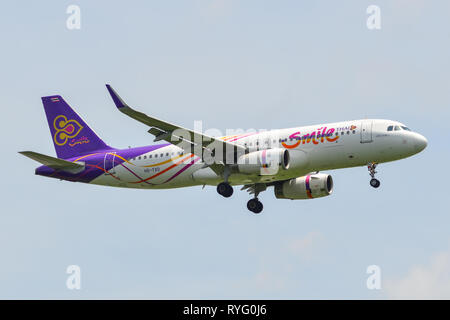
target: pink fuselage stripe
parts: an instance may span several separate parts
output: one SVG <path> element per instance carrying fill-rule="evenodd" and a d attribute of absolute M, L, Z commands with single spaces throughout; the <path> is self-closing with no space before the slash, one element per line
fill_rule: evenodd
<path fill-rule="evenodd" d="M 311 176 L 309 175 L 307 175 L 305 180 L 306 190 L 307 195 L 309 198 L 313 198 L 310 186 L 310 180 Z"/>
<path fill-rule="evenodd" d="M 246 137 L 256 134 L 255 132 L 247 134 L 246 134 L 242 136 L 240 136 L 236 138 L 230 140 L 227 142 L 232 142 Z"/>

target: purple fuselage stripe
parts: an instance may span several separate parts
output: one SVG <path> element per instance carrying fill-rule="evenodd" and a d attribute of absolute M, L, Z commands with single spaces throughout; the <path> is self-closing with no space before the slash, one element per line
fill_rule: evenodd
<path fill-rule="evenodd" d="M 136 177 L 141 181 L 145 180 L 143 179 L 145 178 L 142 178 L 135 173 L 130 169 L 127 167 L 122 163 L 121 164 L 121 165 Z M 147 181 L 144 181 L 146 184 L 153 185 L 153 184 Z"/>
<path fill-rule="evenodd" d="M 197 159 L 191 161 L 191 163 L 190 163 L 185 166 L 174 175 L 167 180 L 166 179 L 165 183 L 170 181 L 183 172 L 199 160 L 200 160 L 200 157 L 195 158 Z"/>

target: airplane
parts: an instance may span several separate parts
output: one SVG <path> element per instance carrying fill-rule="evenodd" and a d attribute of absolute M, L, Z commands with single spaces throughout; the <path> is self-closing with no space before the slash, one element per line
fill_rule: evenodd
<path fill-rule="evenodd" d="M 375 176 L 378 164 L 407 158 L 424 150 L 427 145 L 427 139 L 396 120 L 365 119 L 273 130 L 261 132 L 246 132 L 229 136 L 213 137 L 147 115 L 128 106 L 108 83 L 107 89 L 117 109 L 126 115 L 148 126 L 148 132 L 156 137 L 154 141 L 165 141 L 166 143 L 126 149 L 113 148 L 100 139 L 97 135 L 65 101 L 60 95 L 41 97 L 57 156 L 53 157 L 30 151 L 23 151 L 19 153 L 43 164 L 35 169 L 35 174 L 57 179 L 106 186 L 148 189 L 164 189 L 197 186 L 216 186 L 218 194 L 227 198 L 233 194 L 233 186 L 240 186 L 252 195 L 247 204 L 247 209 L 256 214 L 263 210 L 263 205 L 257 196 L 269 187 L 273 187 L 276 199 L 313 199 L 331 195 L 333 191 L 333 177 L 321 171 L 362 166 L 367 166 L 371 178 L 370 185 L 377 189 L 381 183 Z"/>

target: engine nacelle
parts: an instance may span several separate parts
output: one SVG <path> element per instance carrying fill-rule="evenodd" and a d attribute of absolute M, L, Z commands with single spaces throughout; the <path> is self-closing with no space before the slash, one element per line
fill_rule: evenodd
<path fill-rule="evenodd" d="M 319 174 L 310 174 L 294 179 L 289 180 L 276 185 L 274 189 L 275 193 L 275 197 L 279 199 L 309 199 L 322 197 L 327 196 L 331 194 L 333 189 L 333 180 L 331 175 L 318 173 Z"/>
<path fill-rule="evenodd" d="M 301 150 L 289 150 L 289 170 L 295 170 L 293 171 L 299 170 L 303 172 L 303 174 L 306 173 L 305 170 L 307 170 L 310 164 L 310 160 L 307 153 L 305 151 Z"/>
<path fill-rule="evenodd" d="M 238 158 L 237 164 L 239 172 L 248 174 L 271 175 L 275 175 L 281 170 L 285 170 L 289 168 L 290 159 L 288 150 L 277 148 L 273 149 L 268 149 L 259 151 L 251 152 L 242 156 Z"/>

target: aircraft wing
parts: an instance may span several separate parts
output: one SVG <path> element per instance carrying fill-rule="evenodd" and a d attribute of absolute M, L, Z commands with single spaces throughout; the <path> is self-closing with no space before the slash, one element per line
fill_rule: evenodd
<path fill-rule="evenodd" d="M 72 173 L 76 173 L 82 171 L 85 167 L 84 163 L 67 161 L 62 159 L 56 158 L 35 152 L 29 151 L 23 151 L 19 153 L 42 164 L 53 169 L 58 170 L 66 171 Z"/>
<path fill-rule="evenodd" d="M 205 135 L 201 133 L 152 117 L 133 109 L 126 104 L 108 83 L 106 86 L 116 106 L 121 112 L 134 119 L 151 127 L 148 132 L 156 136 L 154 141 L 164 140 L 170 143 L 180 146 L 184 146 L 183 149 L 186 149 L 186 145 L 190 147 L 189 151 L 202 158 L 203 158 L 203 151 L 205 148 L 211 150 L 221 150 L 228 154 L 233 153 L 233 156 L 237 154 L 244 154 L 246 149 L 242 146 Z M 185 144 L 177 144 L 182 141 Z"/>

